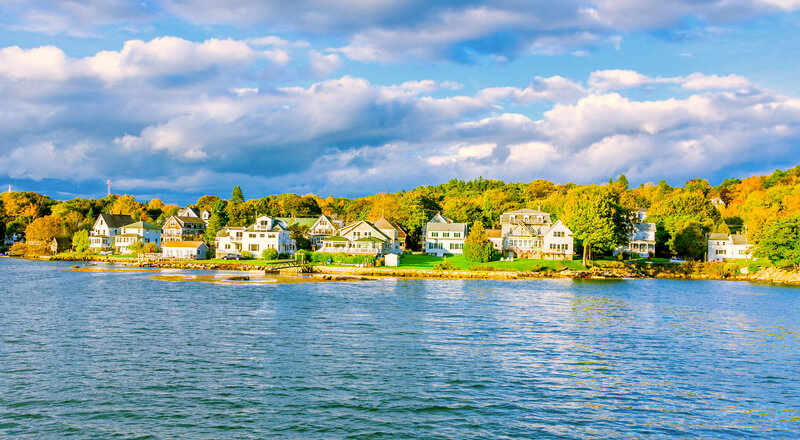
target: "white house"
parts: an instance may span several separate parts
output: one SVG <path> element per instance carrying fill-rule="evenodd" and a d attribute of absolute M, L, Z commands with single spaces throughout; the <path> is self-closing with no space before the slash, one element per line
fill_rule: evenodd
<path fill-rule="evenodd" d="M 556 259 L 571 259 L 574 252 L 572 232 L 560 221 L 553 224 L 550 214 L 538 210 L 526 209 L 521 209 L 504 213 L 500 216 L 501 234 L 503 245 L 502 249 L 504 256 L 513 256 L 519 258 Z"/>
<path fill-rule="evenodd" d="M 463 249 L 467 234 L 467 223 L 456 223 L 440 214 L 436 214 L 424 227 L 423 246 L 425 253 L 441 257 L 445 255 L 458 255 L 463 254 Z"/>
<path fill-rule="evenodd" d="M 114 246 L 115 242 L 115 236 L 121 233 L 121 229 L 126 225 L 133 223 L 132 217 L 128 215 L 100 214 L 93 225 L 90 235 L 90 249 L 101 249 Z"/>
<path fill-rule="evenodd" d="M 542 246 L 541 255 L 544 259 L 553 260 L 571 260 L 574 255 L 574 240 L 572 236 L 572 231 L 564 225 L 562 221 L 559 220 L 542 233 Z"/>
<path fill-rule="evenodd" d="M 279 220 L 269 216 L 261 216 L 256 219 L 254 224 L 246 228 L 242 233 L 242 251 L 250 252 L 255 258 L 260 258 L 263 252 L 268 249 L 274 249 L 280 254 L 294 255 L 296 250 L 296 245 L 295 240 L 291 238 L 291 233 L 285 223 Z"/>
<path fill-rule="evenodd" d="M 614 255 L 624 252 L 631 254 L 636 254 L 643 258 L 655 256 L 656 238 L 657 227 L 655 223 L 649 223 L 645 222 L 647 215 L 647 209 L 641 208 L 636 211 L 632 212 L 632 229 L 628 238 L 628 244 L 625 246 L 621 246 L 614 250 Z"/>
<path fill-rule="evenodd" d="M 189 217 L 198 218 L 207 223 L 208 223 L 211 213 L 210 211 L 203 210 L 199 210 L 196 208 L 190 206 L 185 208 L 184 208 L 177 213 L 177 216 L 182 217 Z"/>
<path fill-rule="evenodd" d="M 379 256 L 391 253 L 395 248 L 400 246 L 395 246 L 393 240 L 374 224 L 362 220 L 343 227 L 338 231 L 338 235 L 327 237 L 322 240 L 322 247 L 317 251 L 327 253 L 367 254 Z"/>
<path fill-rule="evenodd" d="M 747 237 L 742 235 L 732 234 L 712 233 L 707 235 L 708 246 L 707 261 L 712 262 L 723 262 L 729 260 L 748 259 L 752 259 L 752 245 L 748 244 Z"/>
<path fill-rule="evenodd" d="M 201 239 L 205 232 L 207 226 L 205 222 L 198 217 L 186 216 L 170 216 L 164 223 L 162 230 L 162 236 L 164 241 L 180 241 L 184 240 L 191 241 L 196 241 Z"/>
<path fill-rule="evenodd" d="M 162 244 L 162 255 L 167 258 L 190 260 L 198 260 L 206 258 L 208 249 L 206 244 L 201 241 L 167 241 Z"/>
<path fill-rule="evenodd" d="M 245 227 L 225 227 L 219 230 L 215 238 L 215 254 L 217 258 L 220 258 L 227 255 L 241 255 L 242 249 L 242 243 Z"/>
<path fill-rule="evenodd" d="M 141 221 L 121 227 L 120 234 L 116 235 L 114 239 L 114 246 L 117 253 L 126 254 L 131 252 L 131 246 L 139 242 L 144 244 L 153 243 L 160 247 L 161 245 L 161 229 L 157 226 Z"/>

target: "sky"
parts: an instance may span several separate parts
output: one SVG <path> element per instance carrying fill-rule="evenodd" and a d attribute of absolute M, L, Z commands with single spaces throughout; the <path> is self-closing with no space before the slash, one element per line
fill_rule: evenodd
<path fill-rule="evenodd" d="M 354 197 L 480 177 L 525 182 L 540 178 L 560 183 L 600 183 L 624 173 L 633 185 L 660 180 L 681 186 L 688 178 L 703 177 L 716 185 L 725 178 L 763 174 L 800 165 L 800 0 L 495 0 L 295 0 L 144 0 L 0 0 L 0 183 L 3 189 L 43 192 L 57 199 L 105 196 L 107 178 L 115 193 L 185 205 L 206 193 L 226 197 L 239 184 L 248 198 L 287 192 Z"/>

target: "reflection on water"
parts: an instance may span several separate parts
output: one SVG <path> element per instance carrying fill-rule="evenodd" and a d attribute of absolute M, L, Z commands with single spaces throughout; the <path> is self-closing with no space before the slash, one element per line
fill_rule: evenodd
<path fill-rule="evenodd" d="M 0 437 L 47 438 L 137 438 L 495 438 L 799 438 L 800 378 L 796 367 L 800 361 L 800 290 L 740 283 L 653 280 L 607 281 L 538 280 L 526 281 L 385 279 L 354 283 L 275 282 L 281 277 L 243 273 L 138 270 L 116 266 L 70 269 L 70 265 L 0 259 L 0 299 Z M 248 281 L 226 278 L 248 275 Z"/>

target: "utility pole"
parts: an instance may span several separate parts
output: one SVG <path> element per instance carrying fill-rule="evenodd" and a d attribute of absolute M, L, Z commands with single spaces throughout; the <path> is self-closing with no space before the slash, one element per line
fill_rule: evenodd
<path fill-rule="evenodd" d="M 111 181 L 110 179 L 106 181 L 108 190 L 107 195 L 110 196 L 111 194 Z"/>

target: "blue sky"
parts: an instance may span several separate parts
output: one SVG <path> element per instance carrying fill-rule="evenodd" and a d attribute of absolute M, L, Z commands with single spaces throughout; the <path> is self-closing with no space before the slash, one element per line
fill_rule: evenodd
<path fill-rule="evenodd" d="M 440 1 L 304 0 L 290 3 L 264 0 L 202 0 L 104 1 L 0 0 L 0 182 L 14 189 L 43 192 L 60 199 L 103 196 L 106 179 L 112 179 L 114 192 L 186 204 L 202 194 L 228 195 L 232 186 L 241 185 L 247 197 L 286 192 L 359 196 L 479 176 L 519 182 L 542 178 L 557 182 L 594 183 L 625 173 L 633 184 L 664 180 L 677 185 L 692 177 L 706 177 L 715 184 L 727 177 L 744 177 L 800 164 L 800 84 L 796 81 L 800 51 L 800 0 L 688 0 Z"/>

